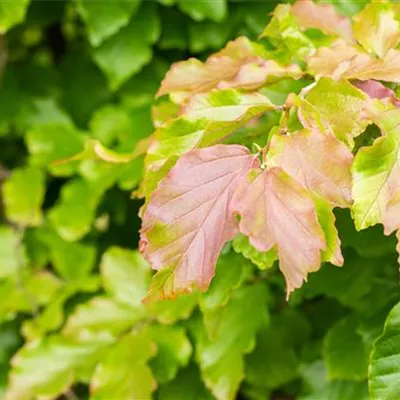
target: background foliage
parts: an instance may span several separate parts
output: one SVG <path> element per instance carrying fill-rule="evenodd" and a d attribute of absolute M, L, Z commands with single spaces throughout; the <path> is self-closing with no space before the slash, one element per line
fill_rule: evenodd
<path fill-rule="evenodd" d="M 326 265 L 286 302 L 284 281 L 276 269 L 262 270 L 264 260 L 250 256 L 255 264 L 226 246 L 209 291 L 147 305 L 140 303 L 148 289 L 151 271 L 137 251 L 140 201 L 130 198 L 142 176 L 143 156 L 125 164 L 106 163 L 93 156 L 93 139 L 116 152 L 129 153 L 141 139 L 147 138 L 153 131 L 151 108 L 155 94 L 170 63 L 193 56 L 204 60 L 208 54 L 224 46 L 227 41 L 243 34 L 255 40 L 263 30 L 276 3 L 272 1 L 181 0 L 137 1 L 42 1 L 16 0 L 0 2 L 0 58 L 2 81 L 0 96 L 0 181 L 2 185 L 0 239 L 0 397 L 13 400 L 57 398 L 106 400 L 119 399 L 200 400 L 241 398 L 245 399 L 358 400 L 370 398 L 367 393 L 368 362 L 374 341 L 381 334 L 387 314 L 400 299 L 395 238 L 384 236 L 380 226 L 357 233 L 348 212 L 340 210 L 335 214 L 346 262 L 342 269 Z M 399 334 L 398 306 L 391 311 L 381 343 Z M 366 2 L 335 1 L 336 7 L 350 17 L 362 8 Z M 267 95 L 280 97 L 283 88 L 271 86 Z M 78 154 L 85 154 L 68 163 L 56 162 Z M 246 244 L 239 239 L 233 244 L 236 251 Z M 400 355 L 399 341 L 390 343 Z M 382 356 L 372 351 L 372 358 Z"/>

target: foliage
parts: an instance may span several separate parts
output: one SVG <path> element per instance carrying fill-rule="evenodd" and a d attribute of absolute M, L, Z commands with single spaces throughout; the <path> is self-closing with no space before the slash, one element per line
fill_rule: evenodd
<path fill-rule="evenodd" d="M 399 398 L 400 319 L 398 276 L 399 229 L 400 23 L 399 6 L 386 1 L 293 2 L 205 0 L 112 1 L 67 0 L 56 2 L 17 0 L 0 4 L 0 187 L 0 396 L 8 400 L 59 399 L 215 399 L 386 400 Z"/>

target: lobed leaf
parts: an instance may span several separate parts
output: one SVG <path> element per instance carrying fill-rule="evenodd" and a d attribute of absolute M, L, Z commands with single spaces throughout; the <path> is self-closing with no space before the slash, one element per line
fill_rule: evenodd
<path fill-rule="evenodd" d="M 202 289 L 207 288 L 214 274 L 215 264 L 224 243 L 234 237 L 237 232 L 237 222 L 230 210 L 232 196 L 240 176 L 248 171 L 254 163 L 254 158 L 245 147 L 234 145 L 218 145 L 208 148 L 192 151 L 181 157 L 169 174 L 160 184 L 152 196 L 144 213 L 141 234 L 140 250 L 158 272 L 149 293 L 160 292 L 160 297 L 171 297 L 176 293 L 188 290 L 196 286 Z"/>
<path fill-rule="evenodd" d="M 254 169 L 241 181 L 234 198 L 232 208 L 241 216 L 240 225 L 240 231 L 244 234 L 249 236 L 251 244 L 259 251 L 267 251 L 276 246 L 278 252 L 280 269 L 285 277 L 287 285 L 287 297 L 296 288 L 301 286 L 308 273 L 319 269 L 321 261 L 320 251 L 326 249 L 324 234 L 318 222 L 315 206 L 311 197 L 303 187 L 281 169 L 276 166 L 268 170 Z"/>

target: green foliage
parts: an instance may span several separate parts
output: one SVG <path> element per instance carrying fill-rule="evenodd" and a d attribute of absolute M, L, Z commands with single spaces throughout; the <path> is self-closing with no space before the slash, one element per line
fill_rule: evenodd
<path fill-rule="evenodd" d="M 346 1 L 318 2 L 206 0 L 66 0 L 62 1 L 0 0 L 0 398 L 7 400 L 65 399 L 100 400 L 267 400 L 394 400 L 400 398 L 399 369 L 400 296 L 396 247 L 400 236 L 398 156 L 399 142 L 399 7 L 389 2 Z M 211 201 L 220 205 L 223 197 L 226 207 L 210 220 L 198 218 Z M 197 163 L 217 153 L 206 179 Z M 229 145 L 236 149 L 234 165 L 224 162 L 224 149 Z M 231 178 L 242 162 L 249 175 Z M 201 226 L 205 229 L 189 243 L 188 237 Z M 221 180 L 228 191 L 219 193 Z M 260 207 L 264 198 L 271 209 Z"/>

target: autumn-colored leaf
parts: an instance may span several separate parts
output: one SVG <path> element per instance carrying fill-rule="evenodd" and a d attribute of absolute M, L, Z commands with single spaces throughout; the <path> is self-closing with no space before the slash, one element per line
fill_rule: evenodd
<path fill-rule="evenodd" d="M 326 248 L 324 234 L 318 222 L 316 210 L 312 198 L 304 188 L 277 166 L 267 170 L 262 170 L 258 168 L 251 170 L 249 174 L 242 179 L 232 202 L 232 209 L 240 215 L 240 231 L 244 234 L 249 236 L 251 244 L 260 251 L 267 251 L 276 246 L 278 251 L 280 268 L 286 279 L 288 296 L 295 288 L 299 288 L 309 273 L 319 269 L 321 262 L 321 256 L 320 251 Z"/>
<path fill-rule="evenodd" d="M 400 24 L 396 17 L 393 4 L 389 1 L 382 0 L 378 2 L 374 1 L 367 5 L 359 14 L 354 17 L 354 33 L 357 40 L 366 50 L 381 57 L 382 57 L 386 54 L 388 50 L 396 47 L 400 39 Z"/>
<path fill-rule="evenodd" d="M 304 29 L 308 29 L 313 28 L 318 29 L 327 34 L 340 36 L 347 40 L 352 41 L 353 37 L 351 22 L 349 18 L 341 15 L 337 12 L 335 7 L 331 4 L 317 4 L 310 0 L 298 0 L 292 7 L 292 12 L 300 26 Z"/>
<path fill-rule="evenodd" d="M 233 145 L 217 145 L 212 147 L 192 151 L 182 156 L 175 166 L 160 184 L 152 196 L 144 214 L 141 235 L 140 247 L 143 254 L 163 278 L 160 285 L 152 286 L 161 292 L 161 296 L 170 297 L 177 293 L 196 287 L 203 289 L 207 288 L 214 274 L 215 265 L 220 251 L 225 242 L 232 239 L 237 232 L 237 222 L 230 209 L 232 196 L 239 178 L 251 168 L 255 159 L 244 146 Z M 159 278 L 155 277 L 155 282 L 161 282 Z M 154 292 L 148 295 L 153 297 Z"/>
<path fill-rule="evenodd" d="M 369 80 L 365 81 L 360 81 L 355 83 L 355 86 L 367 94 L 370 98 L 374 99 L 387 100 L 397 107 L 400 107 L 400 101 L 393 90 L 385 86 L 381 83 L 377 81 L 373 80 Z"/>
<path fill-rule="evenodd" d="M 400 83 L 400 51 L 394 49 L 390 49 L 383 58 L 378 59 L 373 57 L 358 47 L 349 44 L 343 40 L 339 39 L 329 47 L 321 47 L 309 60 L 309 69 L 314 72 L 317 77 L 324 76 L 331 77 L 334 79 L 349 79 L 368 80 L 372 79 Z"/>
<path fill-rule="evenodd" d="M 271 142 L 270 149 L 270 156 L 273 164 L 280 167 L 304 187 L 314 192 L 323 198 L 329 201 L 333 206 L 349 207 L 351 203 L 351 187 L 352 179 L 350 170 L 353 158 L 351 151 L 341 142 L 333 136 L 329 135 L 324 135 L 315 131 L 305 129 L 286 136 L 278 135 L 274 136 Z"/>
<path fill-rule="evenodd" d="M 219 82 L 232 80 L 243 65 L 263 60 L 260 56 L 266 52 L 260 45 L 253 43 L 245 37 L 240 37 L 229 43 L 224 49 L 208 58 L 205 63 L 193 58 L 186 61 L 175 63 L 166 75 L 157 94 L 159 96 L 169 93 L 179 93 L 187 96 L 193 94 L 207 91 L 216 87 Z"/>

